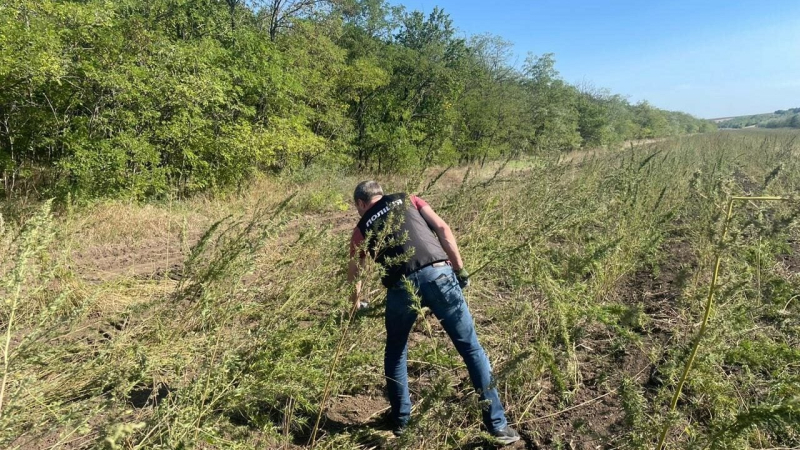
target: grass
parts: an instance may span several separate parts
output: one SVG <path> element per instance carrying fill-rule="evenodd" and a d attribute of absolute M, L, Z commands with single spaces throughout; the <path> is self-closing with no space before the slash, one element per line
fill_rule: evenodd
<path fill-rule="evenodd" d="M 316 444 L 317 448 L 486 448 L 492 445 L 480 424 L 480 408 L 458 355 L 432 317 L 422 315 L 412 334 L 408 368 L 415 407 L 410 434 L 395 440 L 377 421 L 387 404 L 382 399 L 382 290 L 374 273 L 365 282 L 373 307 L 350 321 L 344 272 L 349 234 L 358 216 L 346 200 L 357 180 L 371 176 L 309 171 L 256 180 L 246 192 L 143 205 L 111 202 L 72 206 L 54 214 L 30 206 L 0 227 L 2 315 L 5 389 L 0 419 L 0 445 L 4 448 L 292 448 L 309 444 L 338 343 L 343 349 L 331 381 Z M 644 144 L 616 152 L 594 152 L 569 161 L 535 158 L 471 168 L 432 169 L 415 177 L 379 177 L 387 189 L 420 192 L 452 226 L 475 280 L 466 295 L 512 422 L 520 429 L 529 448 L 653 448 L 665 424 L 667 448 L 791 448 L 800 446 L 797 400 L 800 396 L 800 208 L 796 202 L 769 203 L 741 202 L 730 223 L 729 238 L 719 244 L 728 200 L 737 195 L 793 195 L 800 191 L 800 148 L 792 132 L 725 132 Z M 699 327 L 717 253 L 722 259 L 714 310 L 674 413 L 667 412 Z"/>

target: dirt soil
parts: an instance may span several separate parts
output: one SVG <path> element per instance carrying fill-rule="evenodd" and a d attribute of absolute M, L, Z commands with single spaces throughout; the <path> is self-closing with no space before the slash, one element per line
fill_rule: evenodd
<path fill-rule="evenodd" d="M 325 422 L 322 427 L 323 431 L 335 433 L 343 429 L 357 429 L 364 428 L 377 433 L 367 435 L 361 444 L 368 448 L 395 448 L 389 426 L 383 418 L 389 409 L 389 405 L 384 396 L 379 394 L 374 395 L 362 394 L 353 396 L 340 396 L 333 400 L 325 415 Z M 538 447 L 529 445 L 524 439 L 516 443 L 502 448 L 510 450 L 519 449 L 534 449 Z M 484 443 L 469 445 L 465 448 L 492 448 L 491 446 L 487 447 Z"/>
<path fill-rule="evenodd" d="M 643 268 L 631 275 L 622 285 L 619 290 L 623 302 L 633 305 L 641 304 L 645 313 L 651 318 L 653 327 L 652 333 L 659 336 L 670 333 L 674 326 L 674 320 L 678 315 L 677 307 L 683 290 L 698 267 L 697 258 L 689 242 L 682 240 L 670 240 L 662 248 L 662 258 L 657 275 L 654 276 L 650 268 Z"/>
<path fill-rule="evenodd" d="M 362 394 L 353 396 L 339 396 L 332 401 L 326 413 L 326 419 L 336 422 L 344 426 L 355 426 L 370 423 L 376 419 L 389 408 L 388 402 L 383 396 Z"/>
<path fill-rule="evenodd" d="M 742 188 L 744 195 L 752 195 L 759 194 L 763 190 L 761 185 L 755 181 L 751 179 L 748 175 L 741 171 L 736 170 L 733 175 L 735 182 Z"/>
<path fill-rule="evenodd" d="M 786 269 L 789 274 L 796 275 L 800 274 L 800 240 L 791 240 L 789 243 L 791 251 L 785 254 L 778 255 L 777 259 Z"/>
<path fill-rule="evenodd" d="M 622 281 L 612 299 L 642 310 L 650 319 L 649 324 L 639 331 L 640 339 L 638 343 L 631 343 L 621 351 L 612 347 L 612 340 L 607 330 L 600 324 L 589 325 L 576 348 L 576 357 L 580 373 L 581 386 L 567 406 L 560 406 L 560 398 L 545 384 L 542 396 L 532 408 L 534 419 L 521 428 L 532 437 L 533 448 L 551 448 L 559 443 L 573 449 L 613 448 L 613 443 L 623 428 L 625 417 L 617 390 L 624 376 L 632 379 L 650 396 L 661 382 L 648 355 L 652 349 L 663 348 L 671 338 L 676 326 L 675 319 L 682 292 L 688 280 L 697 269 L 697 260 L 688 242 L 673 239 L 663 245 L 661 265 L 655 275 L 648 267 L 635 272 Z"/>
<path fill-rule="evenodd" d="M 97 283 L 110 281 L 122 277 L 130 277 L 142 280 L 155 280 L 167 278 L 174 280 L 180 279 L 184 262 L 187 256 L 187 248 L 182 248 L 178 234 L 168 239 L 162 237 L 137 241 L 133 243 L 103 243 L 72 252 L 71 258 L 77 274 L 87 282 Z M 357 216 L 354 210 L 348 210 L 328 214 L 304 215 L 294 218 L 286 227 L 283 234 L 282 242 L 292 242 L 300 236 L 300 232 L 310 226 L 320 226 L 327 227 L 334 233 L 349 234 L 356 223 Z M 192 233 L 187 238 L 186 244 L 189 248 L 198 242 L 205 230 Z"/>
<path fill-rule="evenodd" d="M 112 280 L 119 277 L 132 277 L 142 279 L 154 279 L 165 276 L 174 279 L 180 272 L 185 255 L 181 248 L 178 238 L 167 241 L 162 239 L 154 239 L 139 241 L 134 245 L 122 243 L 95 246 L 74 252 L 72 258 L 76 271 L 86 282 L 102 282 Z M 191 244 L 195 243 L 200 238 L 199 234 L 191 237 Z"/>
<path fill-rule="evenodd" d="M 650 329 L 643 333 L 640 346 L 629 346 L 622 355 L 615 355 L 608 332 L 602 326 L 589 326 L 576 351 L 582 385 L 565 407 L 547 380 L 543 380 L 543 393 L 531 408 L 530 415 L 534 420 L 517 425 L 525 439 L 512 448 L 548 449 L 560 442 L 573 449 L 589 449 L 604 448 L 614 441 L 615 435 L 622 427 L 624 416 L 619 396 L 615 391 L 624 375 L 634 379 L 645 388 L 653 384 L 652 365 L 647 355 L 649 348 L 667 343 L 671 336 L 681 292 L 688 278 L 697 267 L 696 259 L 687 241 L 668 241 L 662 249 L 664 256 L 656 276 L 646 267 L 623 280 L 615 294 L 617 300 L 625 304 L 640 306 L 650 319 Z M 116 276 L 134 275 L 138 277 L 169 276 L 180 271 L 177 246 L 169 250 L 175 259 L 164 259 L 163 242 L 154 242 L 152 246 L 142 245 L 128 251 L 121 247 L 85 251 L 76 255 L 88 280 L 106 280 Z M 381 393 L 335 397 L 329 406 L 322 429 L 326 433 L 336 433 L 345 430 L 363 429 L 374 431 L 365 446 L 384 449 L 392 440 L 381 420 L 389 405 Z M 353 211 L 347 211 L 328 218 L 325 224 L 336 233 L 350 233 Z M 419 326 L 409 339 L 413 342 L 429 338 L 426 331 Z M 301 229 L 302 223 L 291 223 L 287 231 Z M 796 263 L 792 255 L 786 255 L 790 264 Z M 469 385 L 466 371 L 463 375 L 465 385 Z M 308 221 L 310 217 L 302 217 L 298 221 Z M 438 331 L 437 324 L 431 323 L 434 330 Z"/>
<path fill-rule="evenodd" d="M 580 387 L 565 406 L 548 380 L 542 380 L 542 393 L 530 410 L 530 419 L 518 426 L 525 439 L 512 448 L 548 449 L 560 442 L 573 449 L 592 449 L 613 447 L 613 443 L 622 428 L 624 415 L 617 389 L 624 375 L 635 380 L 646 390 L 654 384 L 653 365 L 647 356 L 650 349 L 663 346 L 672 337 L 682 292 L 687 282 L 697 269 L 697 261 L 689 243 L 681 240 L 669 240 L 662 249 L 663 258 L 655 276 L 650 268 L 643 268 L 627 277 L 620 283 L 612 300 L 641 309 L 650 319 L 637 345 L 629 345 L 621 354 L 614 348 L 607 330 L 599 325 L 589 325 L 575 352 L 580 374 Z M 163 239 L 139 242 L 134 246 L 120 244 L 93 247 L 73 254 L 76 272 L 88 282 L 102 282 L 125 276 L 149 279 L 179 277 L 184 257 L 177 238 L 168 242 Z M 338 396 L 331 401 L 325 416 L 323 431 L 327 433 L 357 429 L 380 429 L 380 419 L 390 405 L 379 392 L 349 396 Z M 299 236 L 300 230 L 311 224 L 326 226 L 335 234 L 349 234 L 356 220 L 356 213 L 352 210 L 327 214 L 299 216 L 286 226 L 287 236 Z M 793 242 L 794 253 L 783 258 L 784 263 L 796 272 L 800 270 L 800 244 Z M 387 441 L 374 435 L 364 445 L 374 448 L 383 448 Z M 411 342 L 429 338 L 424 330 L 416 329 L 411 338 Z M 189 237 L 189 245 L 196 243 L 200 236 L 199 232 Z M 145 402 L 152 401 L 148 391 Z M 575 155 L 583 159 L 587 155 Z"/>

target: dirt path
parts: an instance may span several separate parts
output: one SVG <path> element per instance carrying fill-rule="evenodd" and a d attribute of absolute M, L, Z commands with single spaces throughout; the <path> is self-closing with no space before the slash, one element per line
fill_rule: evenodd
<path fill-rule="evenodd" d="M 71 257 L 76 274 L 85 281 L 92 283 L 110 282 L 117 279 L 130 278 L 142 280 L 178 279 L 189 249 L 197 243 L 203 235 L 203 231 L 197 230 L 188 234 L 183 242 L 179 231 L 174 231 L 172 234 L 127 242 L 100 243 L 73 251 Z M 350 232 L 357 219 L 357 213 L 353 210 L 328 213 L 298 215 L 287 224 L 283 232 L 283 240 L 291 241 L 299 236 L 301 230 L 311 225 L 318 227 L 329 227 L 332 232 L 337 234 Z"/>
<path fill-rule="evenodd" d="M 208 224 L 195 224 L 182 241 L 180 234 L 176 229 L 173 233 L 125 242 L 98 243 L 75 251 L 71 254 L 73 266 L 78 276 L 87 282 L 98 283 L 113 281 L 117 279 L 131 278 L 143 280 L 177 279 L 189 249 L 198 242 Z M 287 224 L 285 232 L 286 239 L 296 238 L 301 228 L 311 225 L 319 227 L 326 226 L 334 233 L 349 233 L 357 220 L 357 215 L 352 206 L 349 210 L 312 214 L 300 214 Z M 562 164 L 579 164 L 587 159 L 609 154 L 612 150 L 599 148 L 579 150 L 561 155 L 558 161 Z M 461 183 L 467 170 L 464 166 L 448 170 L 439 181 L 437 185 L 454 186 Z M 621 148 L 645 145 L 663 141 L 667 138 L 626 141 Z M 524 169 L 505 170 L 499 177 L 524 175 L 528 171 Z M 491 176 L 494 171 L 491 166 L 483 169 Z M 430 178 L 438 174 L 440 170 L 432 168 Z"/>
<path fill-rule="evenodd" d="M 623 143 L 616 149 L 599 148 L 581 149 L 566 153 L 561 155 L 559 159 L 559 163 L 564 164 L 579 164 L 588 159 L 607 155 L 613 152 L 661 142 L 668 140 L 669 138 L 654 138 L 648 139 L 630 140 Z"/>
<path fill-rule="evenodd" d="M 109 281 L 121 277 L 143 279 L 156 279 L 160 277 L 175 277 L 174 273 L 181 268 L 186 254 L 181 247 L 180 241 L 177 237 L 169 240 L 158 239 L 146 240 L 135 245 L 122 244 L 100 245 L 77 251 L 72 254 L 72 259 L 75 265 L 76 272 L 86 281 L 94 283 Z M 200 235 L 191 237 L 191 244 L 196 243 Z"/>

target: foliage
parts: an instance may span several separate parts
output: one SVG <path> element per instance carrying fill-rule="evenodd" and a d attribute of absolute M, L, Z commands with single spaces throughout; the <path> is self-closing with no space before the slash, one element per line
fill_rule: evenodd
<path fill-rule="evenodd" d="M 559 78 L 553 55 L 530 56 L 522 72 L 511 66 L 511 44 L 494 36 L 461 37 L 449 16 L 437 7 L 429 15 L 390 6 L 384 0 L 301 0 L 239 1 L 125 0 L 55 1 L 8 0 L 0 9 L 0 165 L 5 197 L 111 197 L 149 199 L 243 186 L 256 172 L 288 170 L 320 163 L 375 170 L 412 172 L 421 167 L 518 155 L 615 144 L 627 140 L 706 131 L 709 125 L 688 115 L 663 111 L 646 104 L 630 105 L 624 98 L 599 91 L 576 88 Z"/>
<path fill-rule="evenodd" d="M 800 108 L 793 108 L 785 110 L 778 110 L 772 113 L 744 116 L 731 118 L 718 122 L 718 127 L 726 129 L 730 128 L 735 129 L 752 127 L 767 128 L 800 128 Z"/>
<path fill-rule="evenodd" d="M 306 445 L 317 414 L 323 409 L 319 448 L 442 448 L 490 446 L 480 426 L 480 408 L 460 359 L 434 319 L 421 313 L 409 346 L 411 388 L 416 407 L 409 433 L 395 441 L 381 426 L 383 325 L 379 271 L 368 272 L 362 282 L 371 307 L 355 316 L 346 335 L 352 286 L 344 281 L 350 231 L 356 217 L 351 207 L 346 216 L 334 208 L 367 173 L 349 175 L 313 167 L 259 180 L 238 194 L 216 200 L 202 197 L 159 205 L 139 205 L 117 200 L 106 206 L 80 206 L 54 218 L 45 204 L 16 222 L 0 224 L 0 273 L 3 300 L 0 321 L 7 333 L 7 389 L 0 419 L 0 447 L 47 448 L 67 442 L 74 448 L 271 448 Z M 428 172 L 410 188 L 406 177 L 383 176 L 386 190 L 426 188 L 424 197 L 454 229 L 473 281 L 466 295 L 511 421 L 535 446 L 651 448 L 665 421 L 674 422 L 668 448 L 794 448 L 800 444 L 797 425 L 800 390 L 800 278 L 798 256 L 800 206 L 796 203 L 743 203 L 731 223 L 729 238 L 720 248 L 717 237 L 730 195 L 796 195 L 800 172 L 796 132 L 756 131 L 689 136 L 602 153 L 575 163 L 534 155 L 508 163 Z M 115 247 L 131 258 L 149 233 L 158 256 L 169 250 L 167 243 L 186 239 L 187 249 L 167 260 L 156 256 L 152 273 L 119 271 L 98 282 L 82 253 Z M 723 261 L 715 310 L 675 415 L 664 415 L 697 329 L 713 256 L 721 250 Z M 332 373 L 330 402 L 320 405 L 327 376 L 339 344 L 342 356 Z M 109 221 L 104 207 L 128 209 L 136 221 Z"/>

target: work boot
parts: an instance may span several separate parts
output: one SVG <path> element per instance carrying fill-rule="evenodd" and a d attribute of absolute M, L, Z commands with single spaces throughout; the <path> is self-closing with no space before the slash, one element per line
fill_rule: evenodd
<path fill-rule="evenodd" d="M 392 432 L 396 437 L 400 437 L 406 430 L 407 428 L 407 424 L 401 424 L 395 423 L 393 427 L 392 428 Z"/>
<path fill-rule="evenodd" d="M 495 439 L 504 445 L 511 444 L 520 440 L 520 434 L 510 426 L 507 426 L 499 430 L 498 430 L 492 434 Z"/>
<path fill-rule="evenodd" d="M 380 428 L 386 430 L 386 429 L 391 430 L 394 435 L 398 437 L 408 428 L 408 420 L 404 423 L 394 419 L 391 417 L 391 413 L 387 411 L 379 420 Z"/>

